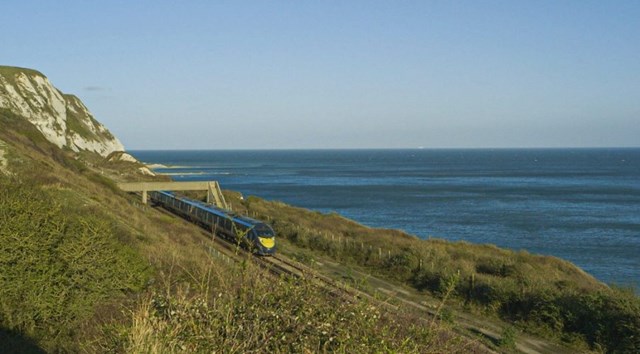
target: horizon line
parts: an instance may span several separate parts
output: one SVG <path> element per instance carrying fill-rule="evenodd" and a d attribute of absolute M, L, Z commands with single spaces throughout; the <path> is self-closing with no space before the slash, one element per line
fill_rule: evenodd
<path fill-rule="evenodd" d="M 351 150 L 355 151 L 360 150 L 609 150 L 640 149 L 640 146 L 605 146 L 583 147 L 573 147 L 570 146 L 566 147 L 365 147 L 361 148 L 357 147 L 340 148 L 342 147 L 332 148 L 268 148 L 169 148 L 139 148 L 125 149 L 125 151 L 340 151 Z"/>

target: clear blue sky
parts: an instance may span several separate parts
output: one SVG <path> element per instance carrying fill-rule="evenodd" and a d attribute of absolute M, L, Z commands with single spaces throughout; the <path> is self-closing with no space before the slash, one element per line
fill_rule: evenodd
<path fill-rule="evenodd" d="M 106 124 L 129 149 L 326 148 L 473 147 L 539 147 L 640 146 L 640 1 L 272 1 L 21 1 L 4 2 L 0 20 L 0 64 L 40 69 L 62 91 L 79 95 L 98 119 Z"/>

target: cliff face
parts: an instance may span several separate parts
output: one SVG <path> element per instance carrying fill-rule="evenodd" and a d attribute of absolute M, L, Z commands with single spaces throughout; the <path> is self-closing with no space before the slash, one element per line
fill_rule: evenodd
<path fill-rule="evenodd" d="M 106 156 L 115 151 L 124 151 L 124 147 L 120 141 L 108 131 L 106 127 L 97 121 L 77 96 L 63 94 L 51 84 L 45 76 L 34 70 L 19 68 L 0 66 L 0 108 L 7 109 L 31 122 L 51 142 L 61 148 L 65 147 L 77 152 L 83 150 L 91 151 Z"/>

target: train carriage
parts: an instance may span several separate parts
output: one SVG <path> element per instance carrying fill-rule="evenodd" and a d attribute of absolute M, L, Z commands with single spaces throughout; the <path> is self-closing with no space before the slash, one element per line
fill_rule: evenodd
<path fill-rule="evenodd" d="M 275 234 L 272 228 L 267 224 L 258 220 L 244 216 L 237 215 L 231 211 L 220 208 L 187 198 L 177 196 L 171 192 L 161 191 L 156 192 L 150 192 L 149 196 L 152 202 L 183 216 L 194 222 L 199 224 L 233 242 L 239 242 L 248 248 L 253 252 L 262 255 L 269 255 L 275 253 Z"/>

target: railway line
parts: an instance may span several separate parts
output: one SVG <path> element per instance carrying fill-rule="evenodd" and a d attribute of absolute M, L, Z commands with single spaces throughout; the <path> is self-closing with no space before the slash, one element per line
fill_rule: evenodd
<path fill-rule="evenodd" d="M 201 227 L 201 233 L 203 237 L 208 239 L 217 247 L 209 251 L 234 262 L 241 262 L 246 259 L 250 259 L 254 264 L 276 276 L 289 276 L 310 281 L 319 288 L 335 296 L 340 297 L 348 301 L 355 301 L 359 299 L 365 298 L 388 309 L 397 310 L 398 306 L 380 300 L 369 294 L 320 273 L 316 270 L 308 266 L 280 254 L 273 254 L 269 256 L 263 256 L 254 254 L 240 246 L 231 242 L 227 239 L 212 234 L 211 230 Z M 190 222 L 171 211 L 161 207 L 154 208 L 154 209 L 168 216 L 179 217 L 187 222 Z"/>
<path fill-rule="evenodd" d="M 322 289 L 333 295 L 339 296 L 346 300 L 351 301 L 364 298 L 380 303 L 379 300 L 368 294 L 341 282 L 335 280 L 299 262 L 292 260 L 285 256 L 281 255 L 275 255 L 268 257 L 259 257 L 257 261 L 267 265 L 267 269 L 272 269 L 277 273 L 306 279 Z M 387 303 L 383 303 L 387 306 L 392 306 L 394 310 L 398 308 Z"/>
<path fill-rule="evenodd" d="M 254 264 L 275 276 L 285 276 L 308 280 L 320 289 L 332 295 L 345 301 L 355 302 L 361 299 L 366 299 L 377 306 L 392 311 L 399 310 L 401 306 L 416 315 L 416 319 L 428 325 L 438 313 L 433 309 L 421 303 L 400 295 L 395 291 L 379 287 L 376 292 L 387 299 L 382 299 L 323 274 L 317 270 L 280 254 L 272 254 L 267 256 L 257 255 L 234 243 L 225 238 L 213 235 L 212 230 L 201 227 L 203 237 L 210 240 L 209 244 L 210 252 L 214 252 L 228 260 L 239 263 L 248 259 Z M 473 342 L 473 336 L 468 333 L 477 333 L 496 342 L 501 336 L 499 327 L 482 323 L 468 315 L 458 314 L 457 321 L 460 328 L 454 331 L 469 337 Z M 525 353 L 566 353 L 567 349 L 552 343 L 522 335 L 516 346 L 519 351 Z M 163 208 L 153 208 L 160 212 L 175 217 L 179 217 L 189 223 L 189 221 L 170 211 Z M 493 349 L 481 342 L 477 342 L 485 352 L 496 353 Z"/>
<path fill-rule="evenodd" d="M 209 207 L 201 203 L 162 192 L 152 192 L 151 196 L 161 208 L 156 208 L 167 215 L 178 216 L 200 225 L 206 237 L 211 239 L 215 244 L 219 245 L 218 252 L 229 259 L 240 261 L 244 259 L 251 258 L 254 263 L 276 275 L 286 275 L 301 278 L 307 278 L 323 288 L 352 297 L 366 297 L 367 295 L 334 280 L 315 271 L 307 266 L 274 252 L 273 242 L 270 248 L 265 248 L 263 243 L 265 239 L 254 235 L 251 245 L 257 251 L 258 255 L 242 247 L 240 243 L 236 244 L 229 240 L 236 235 L 243 235 L 237 239 L 242 242 L 246 240 L 256 227 L 262 227 L 263 234 L 273 237 L 273 230 L 258 220 L 241 217 L 231 213 L 227 214 L 225 210 Z M 239 230 L 230 223 L 247 227 L 244 234 L 236 234 Z M 219 237 L 218 233 L 225 237 Z"/>
<path fill-rule="evenodd" d="M 275 276 L 288 276 L 309 281 L 315 286 L 331 295 L 344 301 L 354 302 L 365 298 L 373 304 L 391 311 L 397 311 L 401 303 L 418 311 L 432 319 L 435 314 L 427 308 L 387 294 L 383 291 L 378 292 L 387 298 L 383 300 L 363 291 L 336 280 L 306 265 L 291 259 L 281 254 L 272 254 L 268 256 L 257 255 L 232 242 L 225 238 L 215 235 L 213 230 L 205 228 L 200 224 L 201 235 L 203 236 L 203 244 L 207 243 L 212 254 L 234 262 L 240 263 L 248 259 L 254 264 Z M 192 223 L 182 216 L 162 207 L 153 208 L 166 215 L 180 218 L 186 223 Z M 431 321 L 426 318 L 418 315 L 417 319 L 427 324 Z M 394 305 L 390 300 L 397 301 L 399 305 Z M 494 352 L 488 348 L 485 348 L 487 352 Z M 206 238 L 210 242 L 204 242 Z"/>

